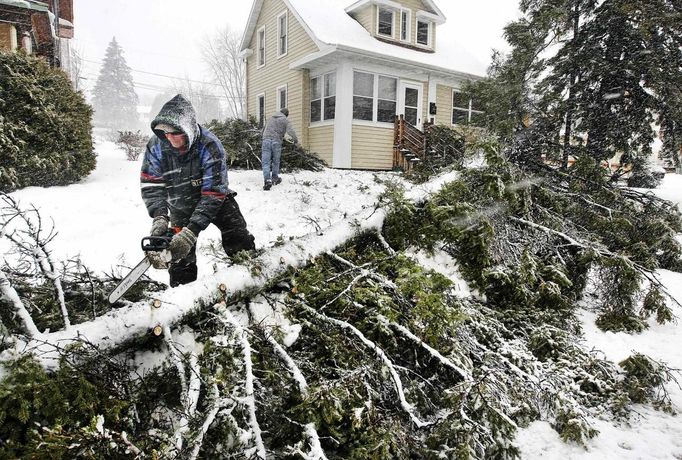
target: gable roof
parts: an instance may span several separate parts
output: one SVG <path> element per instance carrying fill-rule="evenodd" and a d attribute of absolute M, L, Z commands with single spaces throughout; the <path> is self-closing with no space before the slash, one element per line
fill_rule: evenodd
<path fill-rule="evenodd" d="M 320 0 L 282 0 L 320 49 L 319 55 L 327 55 L 335 51 L 356 52 L 364 56 L 403 63 L 411 63 L 436 70 L 474 77 L 485 75 L 486 66 L 467 52 L 465 48 L 456 43 L 447 33 L 447 25 L 438 27 L 437 38 L 438 43 L 434 54 L 402 47 L 378 40 L 346 12 L 351 0 L 325 0 L 322 8 Z M 255 0 L 252 8 L 242 41 L 241 50 L 245 51 L 249 47 L 264 0 Z M 426 3 L 434 4 L 430 1 L 422 0 Z M 316 57 L 311 55 L 309 61 Z"/>

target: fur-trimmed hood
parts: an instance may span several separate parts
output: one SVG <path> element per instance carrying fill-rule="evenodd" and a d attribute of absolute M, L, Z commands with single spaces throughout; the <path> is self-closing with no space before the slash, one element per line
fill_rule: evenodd
<path fill-rule="evenodd" d="M 159 139 L 166 140 L 162 132 L 156 130 L 157 125 L 162 124 L 167 124 L 185 133 L 188 137 L 188 145 L 191 147 L 199 136 L 199 127 L 196 120 L 196 113 L 191 103 L 184 97 L 180 93 L 164 104 L 159 113 L 151 123 L 151 128 Z"/>

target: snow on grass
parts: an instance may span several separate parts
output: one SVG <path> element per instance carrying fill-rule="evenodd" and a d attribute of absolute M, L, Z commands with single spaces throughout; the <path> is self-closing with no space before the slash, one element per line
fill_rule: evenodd
<path fill-rule="evenodd" d="M 36 206 L 45 220 L 53 219 L 59 234 L 51 245 L 56 259 L 64 260 L 79 255 L 86 266 L 100 273 L 108 273 L 120 263 L 130 268 L 143 258 L 139 240 L 148 234 L 151 222 L 140 196 L 139 175 L 141 161 L 127 161 L 123 152 L 112 142 L 97 140 L 98 161 L 96 170 L 80 183 L 64 187 L 29 187 L 10 194 L 25 208 L 32 204 Z M 397 174 L 387 172 L 345 171 L 328 169 L 320 173 L 305 171 L 282 175 L 283 182 L 268 192 L 262 190 L 263 181 L 261 171 L 229 171 L 230 188 L 238 192 L 237 201 L 258 248 L 271 246 L 277 241 L 305 235 L 330 225 L 373 204 L 385 187 L 378 181 L 389 180 L 401 180 Z M 198 248 L 199 276 L 210 274 L 212 263 L 209 247 L 220 247 L 220 232 L 212 225 L 199 235 Z M 165 271 L 150 269 L 147 273 L 156 280 L 167 282 L 169 277 Z M 8 244 L 0 240 L 0 251 L 7 253 Z"/>

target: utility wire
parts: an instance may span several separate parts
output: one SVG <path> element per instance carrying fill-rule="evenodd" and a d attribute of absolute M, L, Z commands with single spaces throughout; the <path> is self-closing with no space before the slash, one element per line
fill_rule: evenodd
<path fill-rule="evenodd" d="M 215 86 L 222 87 L 222 85 L 214 83 L 207 82 L 195 80 L 174 76 L 156 73 L 138 70 L 129 67 L 131 71 L 143 74 L 146 74 L 156 76 L 169 78 L 179 80 L 189 81 L 190 82 L 202 84 Z M 96 64 L 103 64 L 103 61 L 95 61 L 82 58 L 82 61 L 91 63 Z"/>

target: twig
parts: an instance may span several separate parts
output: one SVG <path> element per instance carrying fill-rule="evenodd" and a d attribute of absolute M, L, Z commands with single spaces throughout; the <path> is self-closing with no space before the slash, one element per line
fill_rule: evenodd
<path fill-rule="evenodd" d="M 393 380 L 396 391 L 400 401 L 400 405 L 416 426 L 420 428 L 432 425 L 434 421 L 429 422 L 423 421 L 416 415 L 414 407 L 406 400 L 401 379 L 397 372 L 393 363 L 383 350 L 376 344 L 365 337 L 363 333 L 348 322 L 333 318 L 320 313 L 301 301 L 300 305 L 309 313 L 317 319 L 334 324 L 342 328 L 350 331 L 366 346 L 374 351 L 389 371 Z"/>

